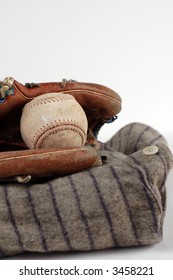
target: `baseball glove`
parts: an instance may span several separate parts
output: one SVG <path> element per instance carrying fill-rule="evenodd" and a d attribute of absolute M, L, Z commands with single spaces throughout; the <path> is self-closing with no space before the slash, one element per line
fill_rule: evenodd
<path fill-rule="evenodd" d="M 97 84 L 75 82 L 77 81 L 63 79 L 62 82 L 34 83 L 27 83 L 23 85 L 9 76 L 0 82 L 0 124 L 1 128 L 0 133 L 0 181 L 12 180 L 16 180 L 20 182 L 28 182 L 31 178 L 52 176 L 62 176 L 84 170 L 101 164 L 102 160 L 98 155 L 99 143 L 97 140 L 98 133 L 103 124 L 111 122 L 115 120 L 117 115 L 121 109 L 121 98 L 116 92 L 104 86 Z M 88 123 L 88 131 L 86 145 L 80 148 L 58 149 L 38 149 L 28 150 L 22 138 L 20 132 L 20 120 L 23 108 L 25 104 L 40 95 L 52 92 L 67 94 L 72 95 L 83 108 L 87 117 Z"/>

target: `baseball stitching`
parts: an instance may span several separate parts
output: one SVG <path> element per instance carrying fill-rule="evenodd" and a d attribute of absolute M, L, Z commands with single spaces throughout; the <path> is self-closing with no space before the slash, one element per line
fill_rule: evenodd
<path fill-rule="evenodd" d="M 52 135 L 57 133 L 61 131 L 73 131 L 77 133 L 81 139 L 81 144 L 84 145 L 86 141 L 86 133 L 79 122 L 77 121 L 67 119 L 63 118 L 65 119 L 62 119 L 51 121 L 40 128 L 38 129 L 33 138 L 31 141 L 32 148 L 41 148 L 46 139 Z M 52 96 L 46 97 L 48 96 L 42 96 L 38 101 L 38 98 L 34 99 L 33 100 L 33 101 L 26 104 L 25 106 L 25 110 L 27 110 L 27 111 L 36 106 L 43 106 L 47 104 L 47 103 L 51 103 L 67 101 L 73 101 L 76 99 L 72 96 L 68 95 L 58 95 L 56 96 Z"/>
<path fill-rule="evenodd" d="M 73 121 L 74 120 L 67 120 L 63 122 L 61 120 L 57 121 L 51 122 L 39 129 L 35 135 L 34 139 L 32 140 L 32 144 L 33 148 L 41 148 L 43 144 L 46 140 L 51 135 L 55 134 L 60 131 L 72 131 L 76 132 L 80 136 L 82 144 L 83 145 L 85 144 L 86 138 L 86 134 L 85 132 L 78 123 Z"/>
<path fill-rule="evenodd" d="M 36 106 L 48 104 L 47 103 L 57 102 L 70 100 L 74 100 L 76 99 L 72 96 L 68 96 L 66 95 L 64 96 L 59 96 L 55 97 L 55 96 L 47 98 L 41 98 L 38 100 L 33 99 L 32 102 L 30 102 L 26 103 L 25 108 L 26 109 L 28 110 L 29 109 Z"/>
<path fill-rule="evenodd" d="M 70 130 L 75 132 L 80 136 L 82 145 L 84 145 L 86 140 L 86 134 L 79 123 L 77 121 L 66 119 L 60 119 L 58 120 L 50 121 L 49 123 L 42 126 L 35 134 L 32 140 L 32 148 L 41 148 L 44 142 L 52 135 L 57 133 L 61 131 L 70 131 Z M 48 103 L 64 101 L 70 101 L 68 100 L 74 101 L 75 99 L 73 96 L 67 95 L 62 96 L 58 95 L 56 96 L 49 97 L 43 96 L 38 101 L 38 98 L 30 103 L 27 103 L 25 107 L 25 111 L 26 109 L 28 110 L 36 106 L 45 105 Z"/>

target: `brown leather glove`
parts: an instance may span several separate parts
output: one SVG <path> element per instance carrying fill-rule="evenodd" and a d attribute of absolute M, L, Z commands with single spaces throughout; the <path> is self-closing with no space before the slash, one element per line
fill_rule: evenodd
<path fill-rule="evenodd" d="M 117 115 L 121 109 L 121 98 L 116 92 L 104 86 L 90 83 L 80 83 L 73 80 L 68 81 L 64 79 L 62 82 L 34 83 L 27 83 L 24 85 L 9 77 L 0 82 L 0 124 L 1 128 L 0 133 L 0 181 L 1 181 L 8 177 L 21 175 L 22 177 L 17 177 L 18 182 L 24 175 L 38 176 L 41 177 L 50 175 L 61 176 L 76 172 L 98 165 L 101 161 L 96 151 L 99 147 L 97 136 L 100 129 L 104 123 L 115 121 Z M 23 106 L 35 97 L 49 92 L 54 92 L 73 95 L 84 110 L 88 121 L 88 135 L 86 145 L 85 147 L 76 149 L 42 149 L 28 150 L 22 139 L 20 132 L 20 120 Z M 29 177 L 24 177 L 24 181 L 27 181 Z"/>

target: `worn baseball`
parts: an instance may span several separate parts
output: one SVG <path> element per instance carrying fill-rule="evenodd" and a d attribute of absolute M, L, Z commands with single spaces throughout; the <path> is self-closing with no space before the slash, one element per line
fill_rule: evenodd
<path fill-rule="evenodd" d="M 84 145 L 86 141 L 87 135 L 87 125 L 88 127 L 87 119 L 85 113 L 83 109 L 73 96 L 68 94 L 54 93 L 49 93 L 38 96 L 31 101 L 26 104 L 23 109 L 20 123 L 20 127 L 21 135 L 24 141 L 28 148 L 32 149 L 39 148 L 67 148 L 80 147 Z"/>

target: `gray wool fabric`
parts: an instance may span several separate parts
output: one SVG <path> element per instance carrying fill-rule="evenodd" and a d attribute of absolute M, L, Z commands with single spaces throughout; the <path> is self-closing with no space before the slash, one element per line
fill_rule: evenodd
<path fill-rule="evenodd" d="M 130 246 L 137 246 L 153 244 L 158 242 L 162 239 L 163 231 L 163 222 L 165 214 L 166 194 L 165 183 L 167 175 L 173 164 L 172 155 L 164 139 L 157 131 L 146 125 L 137 123 L 133 123 L 124 127 L 113 136 L 111 140 L 101 146 L 100 154 L 108 158 L 102 166 L 68 176 L 52 179 L 42 183 L 23 184 L 13 183 L 0 186 L 0 257 L 26 252 L 79 251 Z M 145 155 L 143 149 L 150 145 L 158 146 L 158 152 L 153 155 Z"/>

